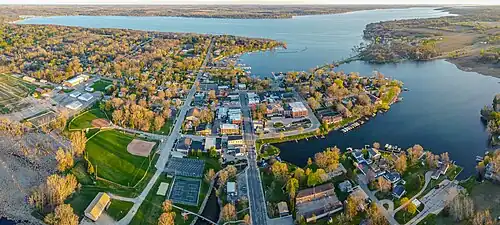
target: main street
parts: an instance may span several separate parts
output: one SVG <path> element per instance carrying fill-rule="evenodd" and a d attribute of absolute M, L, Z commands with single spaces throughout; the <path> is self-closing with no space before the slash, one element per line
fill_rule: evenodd
<path fill-rule="evenodd" d="M 157 170 L 145 188 L 138 197 L 135 197 L 134 204 L 125 217 L 124 217 L 117 223 L 120 225 L 128 225 L 132 220 L 140 206 L 156 182 L 159 177 L 163 172 L 166 164 L 170 155 L 170 151 L 173 149 L 175 141 L 176 141 L 180 133 L 181 126 L 183 122 L 187 112 L 189 109 L 195 93 L 196 93 L 196 86 L 192 84 L 192 86 L 179 113 L 173 128 L 170 135 L 167 139 L 162 141 L 159 147 L 160 151 L 160 155 L 155 166 Z M 214 40 L 212 39 L 209 46 L 204 60 L 198 73 L 194 83 L 198 83 L 199 80 L 203 73 L 202 69 L 207 65 L 213 45 Z"/>
<path fill-rule="evenodd" d="M 252 224 L 261 225 L 267 225 L 267 218 L 266 203 L 263 190 L 261 184 L 260 172 L 257 163 L 257 154 L 255 150 L 255 136 L 254 136 L 252 119 L 249 107 L 248 106 L 248 101 L 246 92 L 240 92 L 240 99 L 241 107 L 243 115 L 243 134 L 245 142 L 248 152 L 247 161 L 248 159 L 247 178 L 248 188 L 250 209 Z"/>

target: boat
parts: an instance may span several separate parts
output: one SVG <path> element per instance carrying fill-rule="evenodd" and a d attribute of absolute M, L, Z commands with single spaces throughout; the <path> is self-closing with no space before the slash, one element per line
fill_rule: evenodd
<path fill-rule="evenodd" d="M 484 158 L 480 156 L 476 156 L 476 161 L 479 162 L 483 161 L 484 159 Z"/>

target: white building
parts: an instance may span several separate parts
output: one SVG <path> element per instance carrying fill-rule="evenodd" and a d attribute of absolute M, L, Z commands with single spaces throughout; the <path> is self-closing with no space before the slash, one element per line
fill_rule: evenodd
<path fill-rule="evenodd" d="M 90 78 L 88 75 L 86 75 L 82 74 L 82 75 L 77 76 L 68 80 L 64 82 L 64 85 L 69 87 L 73 87 L 86 81 Z"/>
<path fill-rule="evenodd" d="M 65 106 L 68 108 L 73 110 L 77 110 L 83 106 L 83 104 L 81 102 L 77 101 L 73 101 L 73 102 Z"/>
<path fill-rule="evenodd" d="M 249 103 L 248 104 L 250 105 L 254 105 L 260 103 L 260 99 L 258 95 L 256 93 L 252 92 L 248 92 L 247 94 Z"/>
<path fill-rule="evenodd" d="M 81 95 L 78 97 L 78 99 L 86 102 L 90 101 L 93 97 L 93 95 L 89 93 L 85 93 Z"/>
<path fill-rule="evenodd" d="M 236 183 L 234 182 L 227 182 L 227 194 L 230 196 L 236 196 L 237 194 L 236 187 Z"/>
<path fill-rule="evenodd" d="M 81 94 L 81 92 L 75 91 L 71 93 L 70 92 L 70 97 L 76 98 L 80 96 Z"/>

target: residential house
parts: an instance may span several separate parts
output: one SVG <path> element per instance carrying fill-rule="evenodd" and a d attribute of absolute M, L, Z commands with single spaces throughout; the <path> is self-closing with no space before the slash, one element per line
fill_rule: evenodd
<path fill-rule="evenodd" d="M 433 172 L 431 176 L 432 179 L 436 179 L 437 181 L 441 175 L 445 175 L 450 165 L 449 163 L 445 163 L 439 162 L 439 167 L 434 171 Z"/>
<path fill-rule="evenodd" d="M 299 191 L 296 196 L 296 204 L 300 204 L 300 203 L 314 200 L 322 198 L 328 196 L 335 195 L 334 189 L 334 185 L 331 183 L 328 183 L 314 187 L 302 190 Z"/>
<path fill-rule="evenodd" d="M 343 192 L 351 192 L 353 187 L 352 188 L 352 183 L 348 180 L 346 180 L 340 183 L 339 184 L 339 189 Z"/>
<path fill-rule="evenodd" d="M 277 204 L 279 215 L 281 217 L 288 216 L 289 214 L 289 212 L 288 207 L 286 202 L 282 201 Z"/>
<path fill-rule="evenodd" d="M 368 148 L 368 152 L 369 156 L 372 160 L 376 160 L 376 159 L 380 158 L 381 155 L 377 149 L 373 148 Z"/>
<path fill-rule="evenodd" d="M 197 107 L 192 107 L 194 108 L 190 108 L 187 113 L 185 118 L 186 120 L 191 121 L 198 120 L 200 115 L 201 110 Z"/>
<path fill-rule="evenodd" d="M 296 210 L 297 218 L 304 218 L 307 223 L 313 220 L 320 219 L 327 216 L 342 210 L 343 207 L 342 202 L 339 201 L 334 191 L 334 187 L 332 183 L 327 183 L 319 186 L 299 191 L 296 198 Z"/>
<path fill-rule="evenodd" d="M 212 128 L 211 124 L 207 123 L 205 124 L 201 124 L 197 127 L 195 129 L 196 134 L 199 135 L 204 136 L 208 136 L 212 134 Z"/>
<path fill-rule="evenodd" d="M 182 137 L 178 139 L 178 142 L 176 147 L 176 151 L 184 153 L 188 153 L 191 149 L 192 139 L 190 138 Z"/>
<path fill-rule="evenodd" d="M 396 198 L 399 199 L 406 193 L 405 187 L 402 185 L 396 185 L 393 189 L 392 195 Z"/>
<path fill-rule="evenodd" d="M 208 137 L 205 139 L 205 143 L 204 150 L 207 151 L 213 147 L 218 152 L 220 152 L 222 149 L 222 139 L 218 137 Z"/>
<path fill-rule="evenodd" d="M 393 184 L 393 185 L 401 180 L 401 175 L 397 172 L 389 172 L 391 173 L 386 173 L 382 176 L 387 180 L 392 184 Z"/>

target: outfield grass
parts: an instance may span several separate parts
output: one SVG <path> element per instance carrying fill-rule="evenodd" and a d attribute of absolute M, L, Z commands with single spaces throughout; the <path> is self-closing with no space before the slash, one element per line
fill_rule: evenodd
<path fill-rule="evenodd" d="M 133 204 L 132 202 L 121 201 L 119 200 L 113 199 L 112 198 L 111 203 L 106 211 L 106 213 L 110 216 L 116 221 L 117 221 L 123 218 L 131 208 L 132 208 Z"/>
<path fill-rule="evenodd" d="M 101 79 L 95 82 L 94 83 L 91 87 L 94 88 L 94 91 L 99 91 L 104 92 L 106 87 L 112 84 L 112 81 Z"/>
<path fill-rule="evenodd" d="M 142 157 L 133 155 L 127 152 L 127 145 L 135 138 L 132 135 L 114 130 L 108 130 L 106 131 L 102 131 L 96 135 L 87 142 L 86 151 L 90 160 L 97 172 L 98 177 L 126 186 L 133 186 L 142 178 L 150 164 L 150 159 L 147 157 Z"/>
<path fill-rule="evenodd" d="M 154 225 L 158 224 L 158 219 L 163 212 L 162 208 L 162 204 L 165 200 L 167 196 L 155 195 L 161 182 L 165 182 L 169 183 L 169 190 L 172 186 L 172 179 L 167 177 L 165 173 L 161 174 L 156 183 L 150 191 L 139 208 L 137 212 L 129 225 Z M 176 217 L 180 217 L 179 213 Z"/>
<path fill-rule="evenodd" d="M 68 126 L 68 129 L 71 130 L 81 129 L 92 128 L 92 121 L 95 119 L 102 118 L 107 119 L 106 114 L 102 111 L 99 109 L 95 108 L 85 112 L 84 113 L 79 115 L 72 120 L 71 121 Z"/>

